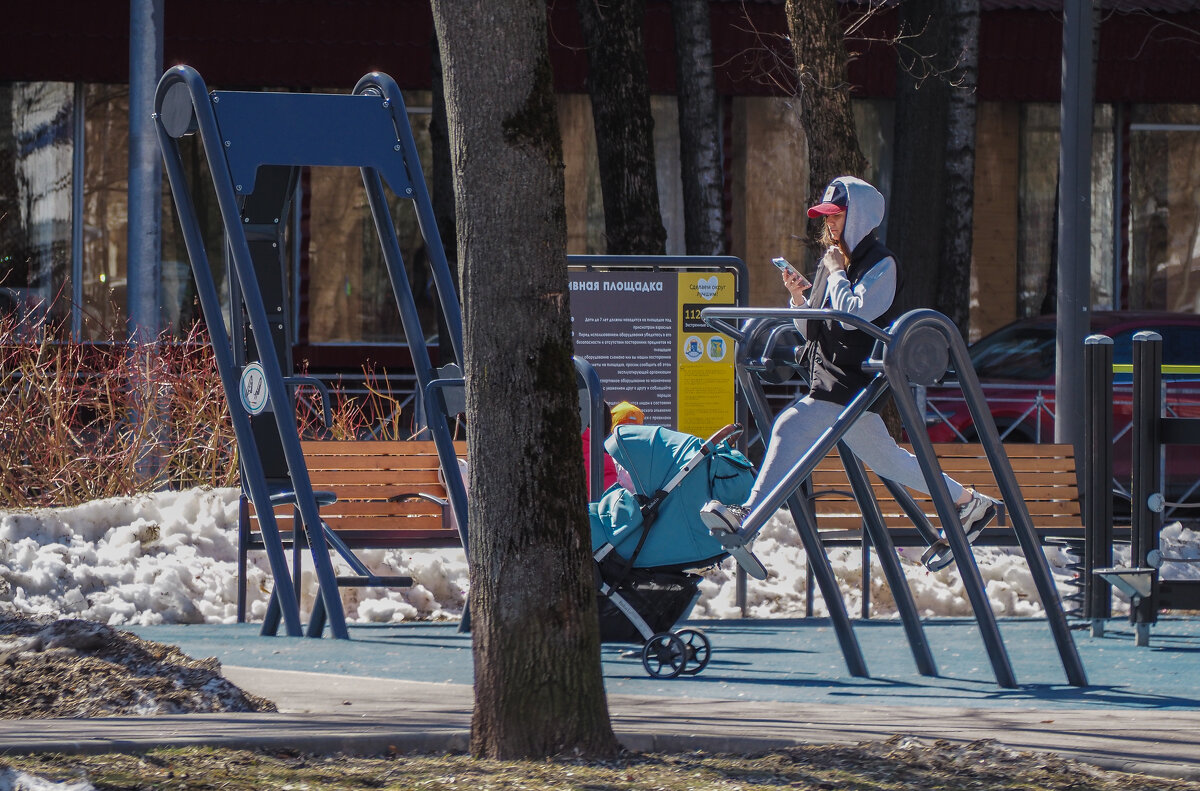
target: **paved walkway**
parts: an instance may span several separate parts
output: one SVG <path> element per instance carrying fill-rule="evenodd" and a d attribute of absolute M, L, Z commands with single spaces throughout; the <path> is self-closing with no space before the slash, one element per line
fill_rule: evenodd
<path fill-rule="evenodd" d="M 1073 633 L 1091 685 L 1085 688 L 1069 687 L 1045 624 L 1034 620 L 1002 621 L 1001 630 L 1021 688 L 999 689 L 972 622 L 938 619 L 925 625 L 941 674 L 935 678 L 918 676 L 899 623 L 876 621 L 855 623 L 872 678 L 850 678 L 829 625 L 822 621 L 727 621 L 701 624 L 713 641 L 712 664 L 699 676 L 666 681 L 647 678 L 637 660 L 621 657 L 621 646 L 605 646 L 604 669 L 614 727 L 628 749 L 751 751 L 804 743 L 851 743 L 900 735 L 960 741 L 991 739 L 1016 749 L 1051 750 L 1104 767 L 1200 780 L 1200 621 L 1172 618 L 1154 627 L 1149 648 L 1136 648 L 1127 623 L 1112 621 L 1102 639 L 1080 630 Z M 451 750 L 466 748 L 471 709 L 470 640 L 452 625 L 352 627 L 353 641 L 265 638 L 247 626 L 140 627 L 134 630 L 146 638 L 179 644 L 190 656 L 218 656 L 230 681 L 279 704 L 279 714 L 233 714 L 57 720 L 0 720 L 0 752 L 40 750 L 92 751 L 186 744 L 245 746 L 281 745 L 318 751 Z"/>

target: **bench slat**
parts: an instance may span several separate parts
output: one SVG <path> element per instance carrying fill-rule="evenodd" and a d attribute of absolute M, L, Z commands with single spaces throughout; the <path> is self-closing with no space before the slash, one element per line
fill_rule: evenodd
<path fill-rule="evenodd" d="M 439 463 L 436 445 L 431 441 L 305 441 L 302 446 L 314 489 L 334 491 L 338 498 L 337 502 L 321 508 L 321 517 L 351 548 L 392 547 L 438 547 L 457 546 L 460 542 L 457 530 L 447 527 L 448 521 L 440 505 L 425 499 L 392 502 L 388 498 L 403 493 L 423 493 L 445 499 L 445 487 L 438 481 Z M 293 513 L 292 505 L 277 507 L 276 513 L 281 529 L 289 542 Z M 466 443 L 455 442 L 456 455 L 466 457 Z M 250 510 L 256 540 L 260 546 L 252 503 Z"/>
<path fill-rule="evenodd" d="M 336 524 L 336 532 L 340 535 L 347 530 L 389 531 L 403 534 L 415 530 L 433 530 L 456 535 L 458 531 L 443 528 L 441 515 L 424 515 L 400 516 L 391 515 L 369 516 L 341 516 L 332 521 L 325 519 L 332 528 Z"/>
<path fill-rule="evenodd" d="M 344 441 L 337 440 L 323 441 L 308 440 L 301 443 L 305 458 L 323 456 L 347 457 L 356 456 L 438 456 L 435 443 L 431 441 L 415 440 L 388 441 L 384 440 Z M 466 442 L 459 441 L 454 443 L 456 455 L 465 457 L 467 453 Z"/>
<path fill-rule="evenodd" d="M 1077 488 L 1077 479 L 1074 471 L 1042 471 L 1013 471 L 1023 491 L 1027 488 L 1037 488 L 1051 486 Z M 994 480 L 989 470 L 967 471 L 942 468 L 944 472 L 965 485 L 972 485 L 972 475 L 981 489 L 990 485 L 994 486 Z M 848 479 L 844 470 L 824 470 L 818 469 L 811 475 L 815 486 L 835 486 L 839 483 L 846 483 Z M 868 479 L 874 485 L 882 487 L 882 481 L 873 473 L 868 470 Z"/>
<path fill-rule="evenodd" d="M 338 491 L 345 486 L 374 486 L 381 487 L 376 494 L 386 498 L 390 494 L 383 494 L 382 487 L 389 487 L 400 490 L 408 490 L 414 487 L 444 489 L 438 481 L 438 470 L 426 470 L 314 470 L 310 472 L 310 478 L 314 486 L 321 488 L 328 488 Z"/>
<path fill-rule="evenodd" d="M 311 473 L 326 471 L 382 471 L 397 472 L 438 470 L 439 466 L 437 457 L 423 456 L 406 458 L 393 455 L 376 457 L 368 456 L 356 456 L 337 458 L 330 456 L 310 458 L 306 457 L 307 466 Z"/>
<path fill-rule="evenodd" d="M 1083 530 L 1073 447 L 1069 445 L 1012 444 L 1004 446 L 1035 529 L 1044 534 L 1073 534 Z M 846 541 L 862 532 L 862 518 L 850 494 L 851 487 L 836 449 L 820 461 L 812 477 L 818 531 L 836 541 Z M 986 495 L 999 498 L 1000 492 L 981 444 L 939 444 L 933 446 L 943 471 L 965 485 L 973 486 Z M 868 479 L 879 505 L 884 523 L 898 540 L 920 541 L 911 523 L 877 475 L 867 470 Z M 985 531 L 981 541 L 1015 542 L 1010 517 L 1006 517 L 1007 525 L 995 523 Z M 909 490 L 916 504 L 935 526 L 939 524 L 930 495 Z"/>
<path fill-rule="evenodd" d="M 1042 502 L 1025 503 L 1034 522 L 1043 517 L 1068 516 L 1079 516 L 1081 512 L 1077 502 L 1069 501 L 1048 501 Z M 856 514 L 860 512 L 852 501 L 844 500 L 837 504 L 823 503 L 819 499 L 815 511 L 817 515 Z M 902 516 L 903 512 L 893 502 L 879 502 L 881 513 L 885 516 Z M 935 512 L 931 503 L 918 503 L 918 507 L 929 517 L 934 518 Z"/>
<path fill-rule="evenodd" d="M 1014 462 L 1019 459 L 1031 457 L 1040 459 L 1045 458 L 1053 458 L 1074 459 L 1075 455 L 1073 446 L 1068 444 L 1044 443 L 1040 444 L 1028 443 L 1005 443 L 1003 447 L 1008 458 Z M 939 459 L 960 458 L 981 458 L 985 455 L 980 443 L 934 443 L 933 448 Z M 911 444 L 902 444 L 902 446 L 911 451 Z"/>
<path fill-rule="evenodd" d="M 438 504 L 422 499 L 395 503 L 383 501 L 357 500 L 342 500 L 320 509 L 321 515 L 330 525 L 334 527 L 334 520 L 348 516 L 395 516 L 436 515 L 440 516 L 441 510 Z M 281 521 L 292 518 L 291 506 L 281 506 L 276 511 L 276 520 Z M 251 513 L 255 514 L 252 507 Z"/>

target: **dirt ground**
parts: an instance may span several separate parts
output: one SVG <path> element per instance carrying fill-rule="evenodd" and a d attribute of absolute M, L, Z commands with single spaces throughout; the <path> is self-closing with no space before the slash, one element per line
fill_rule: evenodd
<path fill-rule="evenodd" d="M 195 712 L 260 712 L 277 710 L 272 702 L 246 693 L 222 677 L 220 663 L 214 658 L 199 660 L 186 656 L 176 647 L 143 640 L 134 635 L 92 621 L 39 619 L 0 614 L 0 718 L 95 717 L 100 716 L 169 714 Z"/>

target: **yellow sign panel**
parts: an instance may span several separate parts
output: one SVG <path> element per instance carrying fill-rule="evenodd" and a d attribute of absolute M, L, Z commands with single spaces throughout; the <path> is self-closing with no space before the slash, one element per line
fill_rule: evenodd
<path fill-rule="evenodd" d="M 735 372 L 733 340 L 715 331 L 701 320 L 701 311 L 704 307 L 735 304 L 736 296 L 735 278 L 732 273 L 702 273 L 687 272 L 678 274 L 677 391 L 677 430 L 705 438 L 735 420 Z"/>

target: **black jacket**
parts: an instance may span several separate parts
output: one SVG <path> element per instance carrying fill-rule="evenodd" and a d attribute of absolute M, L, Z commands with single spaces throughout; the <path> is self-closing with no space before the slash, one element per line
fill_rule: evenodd
<path fill-rule="evenodd" d="M 805 332 L 809 343 L 806 352 L 810 358 L 811 398 L 847 405 L 870 381 L 874 375 L 863 372 L 861 365 L 868 357 L 874 345 L 874 339 L 863 331 L 845 328 L 839 321 L 821 321 L 809 320 Z M 891 256 L 897 271 L 897 292 L 900 286 L 901 270 L 893 255 L 872 232 L 862 239 L 853 250 L 846 273 L 852 287 L 880 262 Z M 892 306 L 872 322 L 877 326 L 886 329 L 899 315 L 894 300 Z M 887 399 L 880 399 L 872 409 L 877 412 Z"/>

